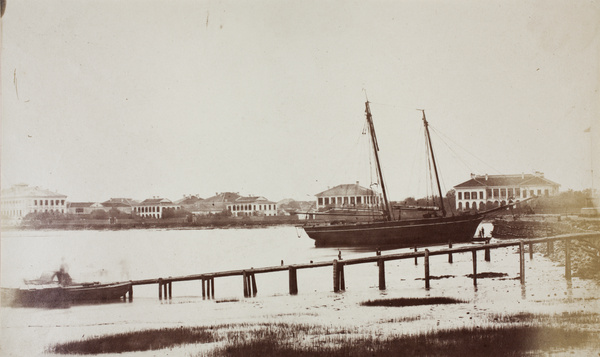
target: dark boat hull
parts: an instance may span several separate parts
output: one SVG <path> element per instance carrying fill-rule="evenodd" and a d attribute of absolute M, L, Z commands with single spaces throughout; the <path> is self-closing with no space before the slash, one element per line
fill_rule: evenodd
<path fill-rule="evenodd" d="M 308 236 L 315 240 L 316 247 L 407 247 L 446 244 L 450 241 L 455 242 L 468 242 L 472 240 L 479 225 L 483 219 L 482 215 L 462 216 L 399 221 L 332 225 L 319 225 L 303 227 Z"/>
<path fill-rule="evenodd" d="M 67 286 L 65 287 L 58 285 L 31 285 L 26 287 L 13 289 L 5 288 L 2 289 L 2 296 L 3 304 L 17 306 L 60 306 L 71 303 L 116 300 L 124 296 L 130 289 L 131 283 L 114 283 L 112 284 L 88 284 Z"/>

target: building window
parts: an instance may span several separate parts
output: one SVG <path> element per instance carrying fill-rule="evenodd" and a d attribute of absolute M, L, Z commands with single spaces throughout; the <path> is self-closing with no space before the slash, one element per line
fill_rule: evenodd
<path fill-rule="evenodd" d="M 479 193 L 479 199 L 484 199 L 484 193 L 485 192 L 481 191 Z"/>
<path fill-rule="evenodd" d="M 498 198 L 499 194 L 499 189 L 493 189 L 493 196 L 494 198 Z"/>
<path fill-rule="evenodd" d="M 461 200 L 462 200 L 462 192 L 458 192 L 458 199 Z"/>
<path fill-rule="evenodd" d="M 357 204 L 361 204 L 361 200 L 362 196 L 361 198 L 360 196 L 356 198 L 356 202 Z"/>
<path fill-rule="evenodd" d="M 549 190 L 547 189 L 544 190 L 544 194 L 547 198 L 549 195 Z"/>
<path fill-rule="evenodd" d="M 470 199 L 470 192 L 465 192 L 464 194 L 464 198 L 466 199 Z"/>

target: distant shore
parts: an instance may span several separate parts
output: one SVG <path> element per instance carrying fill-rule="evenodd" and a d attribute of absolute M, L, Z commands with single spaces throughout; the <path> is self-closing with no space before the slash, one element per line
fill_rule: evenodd
<path fill-rule="evenodd" d="M 304 220 L 300 220 L 297 216 L 246 217 L 222 217 L 215 216 L 211 217 L 200 217 L 193 220 L 189 220 L 184 218 L 158 219 L 136 219 L 126 218 L 113 220 L 105 219 L 62 219 L 42 221 L 25 221 L 18 225 L 3 225 L 1 230 L 116 230 L 139 229 L 198 229 L 251 228 L 260 228 L 274 226 L 303 224 Z"/>

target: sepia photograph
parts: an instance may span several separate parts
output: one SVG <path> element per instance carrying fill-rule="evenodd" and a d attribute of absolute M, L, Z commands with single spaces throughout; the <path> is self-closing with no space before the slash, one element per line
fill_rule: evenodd
<path fill-rule="evenodd" d="M 219 0 L 1 0 L 0 235 L 0 356 L 446 356 L 600 356 L 600 0 L 555 0 L 241 1 Z"/>

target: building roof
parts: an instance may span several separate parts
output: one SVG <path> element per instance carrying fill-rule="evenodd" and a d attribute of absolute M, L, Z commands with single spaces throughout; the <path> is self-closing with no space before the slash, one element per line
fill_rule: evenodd
<path fill-rule="evenodd" d="M 54 198 L 65 199 L 67 196 L 59 193 L 37 187 L 32 187 L 26 184 L 17 184 L 8 189 L 1 190 L 1 195 L 3 199 L 12 198 L 10 199 L 19 198 L 25 198 L 29 197 L 33 198 L 37 197 L 46 198 Z"/>
<path fill-rule="evenodd" d="M 70 202 L 69 205 L 70 208 L 84 208 L 99 207 L 103 206 L 101 204 L 94 202 Z"/>
<path fill-rule="evenodd" d="M 130 198 L 110 198 L 112 199 L 106 201 L 102 203 L 103 206 L 108 207 L 131 207 L 139 204 L 140 203 Z"/>
<path fill-rule="evenodd" d="M 214 203 L 233 202 L 239 198 L 241 197 L 238 193 L 230 192 L 224 192 L 222 193 L 218 193 L 214 196 L 207 198 L 202 201 L 202 203 L 210 204 Z"/>
<path fill-rule="evenodd" d="M 233 202 L 233 203 L 238 204 L 257 203 L 264 204 L 275 204 L 275 202 L 270 201 L 265 198 L 266 197 L 258 196 L 250 196 L 246 197 L 240 197 Z"/>
<path fill-rule="evenodd" d="M 170 200 L 165 198 L 161 198 L 155 197 L 156 198 L 147 199 L 136 205 L 141 206 L 160 205 L 171 205 L 174 203 Z"/>
<path fill-rule="evenodd" d="M 187 195 L 182 198 L 182 199 L 175 201 L 176 204 L 185 205 L 192 205 L 199 201 L 202 201 L 203 199 L 196 195 Z"/>
<path fill-rule="evenodd" d="M 505 187 L 528 186 L 560 186 L 560 185 L 543 177 L 543 174 L 538 173 L 536 174 L 527 174 L 505 175 L 472 175 L 471 179 L 453 187 L 456 188 L 472 188 L 495 187 Z"/>
<path fill-rule="evenodd" d="M 373 190 L 363 187 L 357 183 L 355 184 L 342 184 L 317 194 L 315 196 L 319 197 L 328 196 L 326 197 L 337 196 L 371 196 L 376 194 Z"/>

